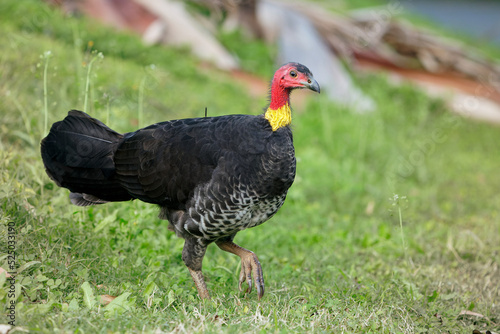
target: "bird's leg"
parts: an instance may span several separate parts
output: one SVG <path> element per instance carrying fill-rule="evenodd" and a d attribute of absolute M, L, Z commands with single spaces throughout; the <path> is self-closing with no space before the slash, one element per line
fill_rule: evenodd
<path fill-rule="evenodd" d="M 189 270 L 199 294 L 200 298 L 205 299 L 209 299 L 210 297 L 202 272 L 202 263 L 206 250 L 206 245 L 202 244 L 196 239 L 186 239 L 184 247 L 182 253 L 182 258 Z"/>
<path fill-rule="evenodd" d="M 239 281 L 239 289 L 242 290 L 242 284 L 247 281 L 248 287 L 245 293 L 250 293 L 252 290 L 252 275 L 254 280 L 259 300 L 261 299 L 264 293 L 264 279 L 261 265 L 257 257 L 253 252 L 239 246 L 233 242 L 232 238 L 227 238 L 216 241 L 217 246 L 221 249 L 239 256 L 241 259 L 241 269 Z"/>

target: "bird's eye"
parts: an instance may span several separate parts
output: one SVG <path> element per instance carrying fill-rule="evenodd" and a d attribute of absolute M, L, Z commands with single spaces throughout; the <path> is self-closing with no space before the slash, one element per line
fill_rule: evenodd
<path fill-rule="evenodd" d="M 290 76 L 293 78 L 297 77 L 297 75 L 296 71 L 291 70 L 293 71 L 290 72 Z"/>

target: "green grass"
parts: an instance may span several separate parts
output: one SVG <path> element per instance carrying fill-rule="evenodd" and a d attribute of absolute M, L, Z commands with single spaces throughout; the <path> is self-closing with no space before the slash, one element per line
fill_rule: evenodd
<path fill-rule="evenodd" d="M 137 38 L 114 32 L 87 20 L 65 18 L 40 2 L 7 0 L 0 5 L 0 46 L 0 117 L 0 267 L 8 269 L 7 246 L 8 221 L 16 224 L 17 257 L 16 324 L 26 331 L 39 333 L 198 332 L 264 332 L 387 333 L 500 331 L 500 243 L 498 153 L 499 128 L 452 116 L 441 101 L 431 99 L 411 86 L 393 87 L 383 77 L 370 75 L 357 78 L 359 86 L 381 106 L 376 112 L 361 116 L 311 93 L 306 108 L 295 110 L 293 123 L 298 163 L 297 178 L 282 209 L 270 222 L 238 234 L 236 242 L 256 252 L 263 266 L 266 283 L 266 295 L 259 303 L 254 292 L 248 297 L 237 292 L 239 259 L 212 246 L 208 249 L 203 268 L 213 297 L 211 301 L 200 301 L 180 254 L 184 242 L 167 230 L 167 222 L 157 219 L 158 208 L 137 201 L 84 208 L 69 205 L 68 191 L 57 187 L 45 174 L 39 154 L 39 143 L 45 132 L 45 99 L 46 95 L 48 125 L 63 118 L 70 108 L 83 108 L 87 98 L 87 111 L 120 132 L 135 130 L 139 121 L 148 124 L 163 120 L 203 115 L 205 106 L 211 116 L 232 113 L 260 113 L 266 98 L 253 100 L 225 74 L 215 70 L 201 69 L 186 50 L 142 46 Z M 8 307 L 8 285 L 0 277 L 0 308 Z M 105 308 L 95 300 L 105 294 L 122 297 Z M 246 50 L 229 35 L 229 43 L 237 52 Z M 90 73 L 88 68 L 98 49 L 105 57 L 94 62 Z M 0 323 L 8 323 L 7 312 L 0 312 Z M 467 310 L 483 316 L 459 315 Z M 249 57 L 244 64 L 259 63 Z M 50 50 L 50 61 L 43 56 Z M 90 84 L 86 94 L 87 76 Z"/>

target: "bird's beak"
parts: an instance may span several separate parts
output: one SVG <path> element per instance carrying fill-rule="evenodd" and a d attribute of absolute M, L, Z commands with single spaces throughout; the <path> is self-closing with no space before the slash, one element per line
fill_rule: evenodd
<path fill-rule="evenodd" d="M 305 87 L 309 89 L 318 93 L 320 93 L 320 87 L 317 81 L 311 76 L 308 78 L 308 82 L 301 82 L 304 86 Z"/>

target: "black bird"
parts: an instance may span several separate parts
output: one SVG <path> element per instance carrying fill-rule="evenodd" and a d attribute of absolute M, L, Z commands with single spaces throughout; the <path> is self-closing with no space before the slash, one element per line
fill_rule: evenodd
<path fill-rule="evenodd" d="M 207 246 L 214 241 L 221 250 L 238 255 L 242 262 L 239 284 L 248 283 L 248 294 L 252 289 L 252 275 L 259 299 L 264 295 L 264 280 L 261 266 L 256 255 L 232 242 L 235 236 L 241 230 L 259 225 L 274 215 L 283 204 L 288 190 L 294 180 L 296 165 L 291 128 L 290 91 L 297 88 L 307 88 L 319 93 L 321 89 L 306 66 L 296 63 L 288 63 L 277 70 L 271 84 L 270 104 L 265 113 L 258 115 L 233 115 L 175 120 L 157 123 L 131 133 L 121 134 L 83 112 L 72 109 L 64 120 L 53 124 L 49 134 L 41 143 L 41 153 L 47 174 L 59 186 L 69 189 L 71 202 L 79 206 L 84 206 L 136 199 L 161 206 L 159 218 L 170 221 L 169 228 L 185 241 L 182 257 L 192 276 L 201 298 L 210 298 L 202 273 L 202 262 Z"/>

